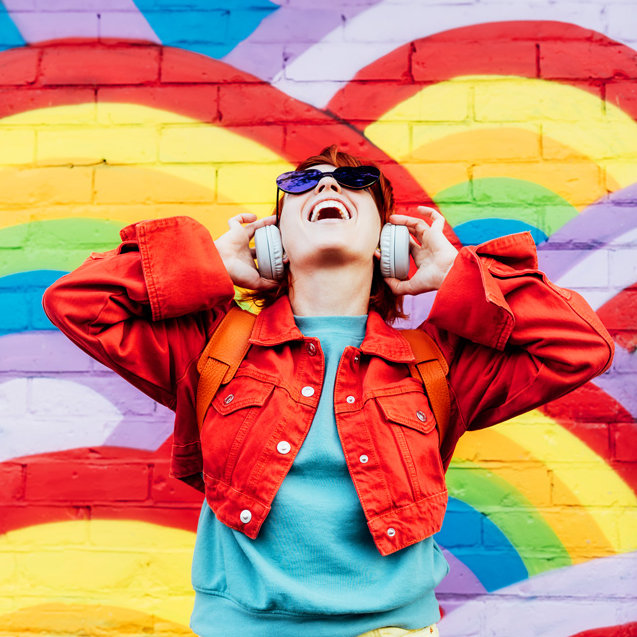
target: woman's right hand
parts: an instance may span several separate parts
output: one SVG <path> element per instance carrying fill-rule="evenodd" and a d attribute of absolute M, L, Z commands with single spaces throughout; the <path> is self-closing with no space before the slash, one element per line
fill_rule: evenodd
<path fill-rule="evenodd" d="M 256 215 L 251 213 L 242 213 L 229 219 L 228 224 L 230 229 L 214 242 L 225 267 L 233 282 L 236 286 L 253 290 L 265 289 L 274 287 L 276 282 L 260 276 L 254 260 L 255 254 L 254 248 L 250 248 L 249 244 L 257 228 L 275 223 L 277 218 L 273 215 L 262 219 L 257 219 Z"/>

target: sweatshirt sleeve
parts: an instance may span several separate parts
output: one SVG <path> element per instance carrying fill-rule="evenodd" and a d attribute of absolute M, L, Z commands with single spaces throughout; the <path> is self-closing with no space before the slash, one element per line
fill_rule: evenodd
<path fill-rule="evenodd" d="M 91 356 L 115 371 L 155 400 L 174 409 L 178 384 L 197 360 L 216 324 L 231 305 L 234 294 L 233 284 L 225 269 L 207 228 L 187 216 L 139 222 L 121 230 L 122 243 L 117 249 L 104 253 L 93 253 L 79 268 L 55 282 L 44 294 L 43 305 L 47 316 L 68 337 Z"/>
<path fill-rule="evenodd" d="M 583 384 L 609 368 L 614 352 L 613 340 L 595 313 L 578 293 L 555 286 L 538 267 L 534 242 L 528 232 L 495 239 L 479 246 L 462 248 L 437 295 L 428 320 L 423 326 L 437 341 L 449 363 L 449 384 L 459 426 L 446 446 L 452 449 L 463 430 L 481 428 L 501 422 L 559 397 Z"/>

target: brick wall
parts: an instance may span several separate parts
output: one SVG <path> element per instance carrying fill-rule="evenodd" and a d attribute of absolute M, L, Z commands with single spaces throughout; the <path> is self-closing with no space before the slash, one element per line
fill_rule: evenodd
<path fill-rule="evenodd" d="M 192 599 L 188 573 L 201 497 L 168 476 L 171 414 L 82 353 L 53 328 L 40 309 L 43 289 L 91 253 L 116 246 L 120 227 L 137 220 L 183 214 L 194 216 L 218 236 L 240 210 L 269 215 L 274 199 L 274 176 L 331 142 L 380 163 L 395 185 L 398 208 L 412 213 L 421 202 L 440 209 L 457 244 L 475 244 L 509 232 L 530 231 L 538 246 L 540 265 L 558 284 L 580 291 L 614 335 L 617 351 L 612 370 L 575 392 L 513 421 L 463 437 L 448 474 L 451 501 L 439 541 L 452 567 L 438 591 L 444 636 L 629 635 L 636 630 L 637 449 L 635 441 L 637 359 L 637 33 L 634 3 L 596 0 L 573 2 L 425 2 L 401 0 L 306 3 L 257 0 L 226 3 L 197 0 L 6 0 L 0 7 L 0 635 L 187 635 Z M 407 300 L 410 326 L 425 318 L 432 301 L 428 295 Z"/>

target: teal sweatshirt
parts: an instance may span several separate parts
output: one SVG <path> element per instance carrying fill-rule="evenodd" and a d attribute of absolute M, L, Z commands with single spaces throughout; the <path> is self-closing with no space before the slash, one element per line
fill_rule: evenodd
<path fill-rule="evenodd" d="M 319 338 L 325 359 L 325 376 L 319 405 L 308 435 L 272 504 L 271 511 L 255 541 L 221 524 L 205 502 L 201 512 L 192 567 L 192 578 L 196 596 L 190 627 L 201 637 L 226 637 L 230 634 L 246 637 L 262 637 L 269 634 L 279 637 L 351 637 L 386 625 L 414 629 L 437 622 L 440 617 L 434 589 L 448 572 L 448 564 L 432 537 L 387 556 L 380 555 L 368 530 L 363 511 L 347 469 L 335 422 L 333 400 L 334 381 L 340 358 L 346 346 L 359 347 L 365 334 L 366 316 L 331 317 L 294 317 L 303 335 Z"/>

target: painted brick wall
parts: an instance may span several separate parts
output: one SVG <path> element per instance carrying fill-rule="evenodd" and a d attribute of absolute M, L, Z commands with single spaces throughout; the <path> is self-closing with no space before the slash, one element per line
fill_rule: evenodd
<path fill-rule="evenodd" d="M 612 333 L 618 350 L 611 370 L 579 390 L 540 409 L 462 440 L 448 474 L 451 501 L 439 541 L 452 567 L 438 592 L 444 637 L 637 635 L 637 503 L 637 382 L 637 12 L 633 1 L 534 2 L 373 0 L 307 2 L 254 0 L 5 0 L 0 7 L 0 635 L 186 635 L 192 601 L 189 574 L 200 497 L 167 476 L 172 415 L 74 347 L 48 321 L 40 308 L 43 289 L 90 254 L 116 246 L 120 227 L 137 220 L 183 214 L 194 216 L 218 236 L 239 210 L 269 215 L 274 199 L 273 177 L 331 141 L 380 163 L 393 181 L 399 209 L 414 213 L 417 203 L 430 203 L 442 211 L 458 244 L 474 244 L 510 232 L 530 230 L 538 246 L 540 265 L 555 282 L 583 293 Z M 431 297 L 408 299 L 411 326 L 427 316 Z"/>

